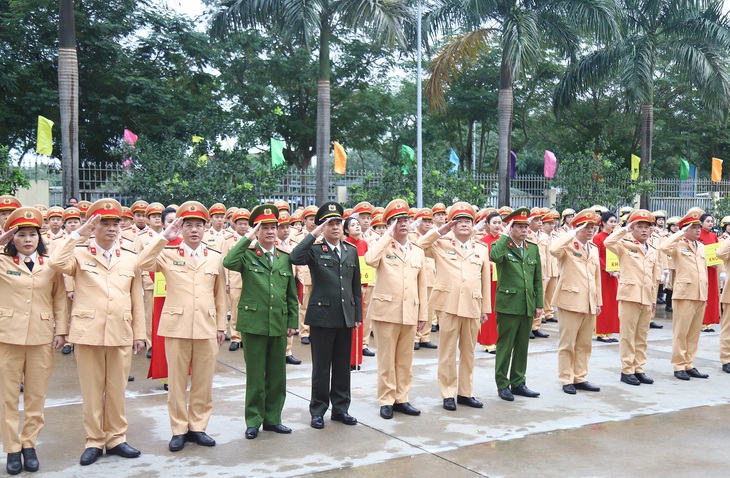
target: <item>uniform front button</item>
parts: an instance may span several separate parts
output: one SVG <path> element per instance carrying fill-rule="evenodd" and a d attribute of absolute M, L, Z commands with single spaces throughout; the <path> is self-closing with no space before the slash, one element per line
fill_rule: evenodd
<path fill-rule="evenodd" d="M 270 305 L 270 310 L 273 309 L 272 305 L 271 307 Z"/>
<path fill-rule="evenodd" d="M 30 303 L 30 300 L 27 300 L 26 303 Z"/>
<path fill-rule="evenodd" d="M 275 285 L 272 283 L 269 285 L 272 287 Z"/>
<path fill-rule="evenodd" d="M 274 295 L 271 295 L 271 298 L 274 298 Z"/>
<path fill-rule="evenodd" d="M 344 303 L 344 299 L 342 299 L 343 304 Z"/>
<path fill-rule="evenodd" d="M 343 279 L 342 275 L 341 277 L 340 275 L 340 279 Z"/>
<path fill-rule="evenodd" d="M 344 291 L 344 288 L 342 288 L 340 289 Z"/>
<path fill-rule="evenodd" d="M 321 306 L 321 302 L 318 302 L 318 306 Z"/>

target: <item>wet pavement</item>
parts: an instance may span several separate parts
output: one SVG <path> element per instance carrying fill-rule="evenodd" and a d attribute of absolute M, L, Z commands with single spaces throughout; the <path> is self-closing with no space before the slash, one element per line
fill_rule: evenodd
<path fill-rule="evenodd" d="M 516 396 L 514 403 L 499 400 L 494 383 L 494 356 L 477 349 L 475 365 L 475 396 L 484 402 L 483 410 L 461 406 L 454 412 L 443 410 L 436 380 L 437 350 L 422 349 L 414 352 L 414 381 L 409 401 L 423 412 L 419 418 L 396 413 L 392 420 L 380 419 L 376 393 L 376 358 L 365 357 L 361 371 L 353 372 L 351 413 L 361 423 L 350 427 L 326 418 L 324 431 L 309 427 L 310 351 L 295 336 L 293 353 L 305 363 L 288 367 L 287 397 L 282 422 L 293 429 L 291 436 L 262 431 L 256 440 L 246 440 L 243 415 L 245 368 L 242 351 L 229 352 L 227 342 L 220 351 L 214 384 L 214 412 L 207 431 L 217 442 L 217 447 L 205 448 L 190 444 L 176 454 L 166 448 L 171 435 L 166 406 L 167 395 L 159 381 L 145 379 L 149 362 L 142 354 L 133 357 L 132 373 L 136 378 L 127 389 L 128 442 L 142 451 L 142 457 L 131 459 L 103 455 L 96 464 L 83 468 L 77 463 L 84 446 L 81 400 L 74 357 L 58 353 L 46 405 L 46 424 L 37 446 L 43 476 L 135 477 L 188 476 L 194 477 L 303 476 L 313 475 L 358 477 L 403 476 L 487 476 L 491 477 L 554 476 L 568 477 L 605 476 L 729 476 L 730 458 L 725 451 L 730 438 L 730 375 L 721 371 L 718 333 L 702 333 L 696 365 L 699 370 L 711 374 L 708 380 L 679 381 L 673 377 L 671 362 L 671 321 L 660 312 L 658 321 L 665 329 L 651 329 L 646 373 L 657 381 L 652 385 L 630 386 L 619 382 L 620 366 L 617 344 L 594 343 L 587 379 L 602 388 L 600 393 L 582 392 L 572 396 L 562 392 L 557 376 L 557 323 L 542 326 L 551 338 L 531 340 L 526 384 L 543 395 L 535 400 Z M 438 343 L 438 332 L 431 339 Z"/>

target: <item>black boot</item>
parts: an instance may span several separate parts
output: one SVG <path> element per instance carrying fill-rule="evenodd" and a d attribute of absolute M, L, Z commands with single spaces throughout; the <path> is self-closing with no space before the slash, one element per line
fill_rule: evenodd
<path fill-rule="evenodd" d="M 663 284 L 659 284 L 658 288 L 657 299 L 656 303 L 661 305 L 666 303 L 662 296 L 664 292 Z"/>
<path fill-rule="evenodd" d="M 673 312 L 672 303 L 672 298 L 673 292 L 671 289 L 667 289 L 666 292 L 666 303 L 665 310 L 669 312 Z"/>

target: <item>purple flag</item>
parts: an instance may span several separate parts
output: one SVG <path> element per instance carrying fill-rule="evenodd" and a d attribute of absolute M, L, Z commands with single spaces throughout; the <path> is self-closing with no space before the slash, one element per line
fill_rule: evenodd
<path fill-rule="evenodd" d="M 557 167 L 557 162 L 555 154 L 550 151 L 545 150 L 544 159 L 544 176 L 547 178 L 553 178 L 555 174 Z"/>
<path fill-rule="evenodd" d="M 510 179 L 514 179 L 515 178 L 516 168 L 516 162 L 517 156 L 515 152 L 514 151 L 510 151 L 510 171 L 509 176 L 510 174 Z"/>

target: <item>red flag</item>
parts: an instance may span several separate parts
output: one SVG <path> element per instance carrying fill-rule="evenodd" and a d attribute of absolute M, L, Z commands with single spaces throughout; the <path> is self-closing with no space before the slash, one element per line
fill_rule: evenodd
<path fill-rule="evenodd" d="M 553 178 L 555 174 L 557 167 L 557 162 L 555 154 L 551 151 L 545 150 L 544 157 L 544 176 L 547 178 Z"/>

